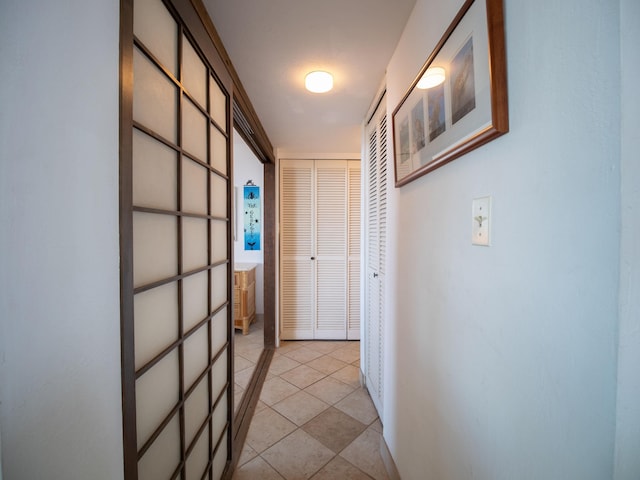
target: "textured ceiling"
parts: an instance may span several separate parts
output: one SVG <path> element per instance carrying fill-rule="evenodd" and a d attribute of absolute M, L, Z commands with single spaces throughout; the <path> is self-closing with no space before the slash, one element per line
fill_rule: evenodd
<path fill-rule="evenodd" d="M 256 111 L 274 147 L 283 151 L 301 153 L 360 153 L 360 125 L 384 76 L 384 72 L 415 2 L 410 0 L 203 0 Z M 320 69 L 331 71 L 334 75 L 334 90 L 325 94 L 311 94 L 304 89 L 304 75 L 310 71 Z"/>

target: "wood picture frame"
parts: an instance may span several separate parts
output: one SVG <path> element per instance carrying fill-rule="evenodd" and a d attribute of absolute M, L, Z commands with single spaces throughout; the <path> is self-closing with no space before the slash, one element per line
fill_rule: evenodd
<path fill-rule="evenodd" d="M 428 58 L 410 87 L 392 114 L 394 153 L 395 186 L 400 187 L 431 171 L 504 134 L 509 130 L 506 59 L 503 8 L 502 0 L 467 0 L 457 14 Z"/>

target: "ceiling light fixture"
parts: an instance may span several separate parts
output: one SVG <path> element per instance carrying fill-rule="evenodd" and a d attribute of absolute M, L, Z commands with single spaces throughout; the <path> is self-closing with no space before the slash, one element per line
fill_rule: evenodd
<path fill-rule="evenodd" d="M 333 87 L 333 77 L 330 73 L 323 71 L 314 71 L 307 74 L 305 78 L 305 86 L 308 91 L 315 93 L 324 93 L 330 91 Z"/>
<path fill-rule="evenodd" d="M 425 73 L 419 81 L 417 85 L 417 89 L 427 89 L 432 88 L 444 82 L 445 78 L 445 69 L 441 67 L 429 67 Z"/>

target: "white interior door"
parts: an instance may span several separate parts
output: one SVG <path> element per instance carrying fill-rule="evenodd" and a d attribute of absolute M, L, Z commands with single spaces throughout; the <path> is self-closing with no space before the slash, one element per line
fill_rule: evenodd
<path fill-rule="evenodd" d="M 280 250 L 280 339 L 287 340 L 313 338 L 315 317 L 313 307 L 315 303 L 315 261 L 311 259 L 315 256 L 315 223 L 314 200 L 315 178 L 313 161 L 298 161 L 282 160 L 280 167 L 280 221 L 281 225 Z"/>
<path fill-rule="evenodd" d="M 334 160 L 282 160 L 280 168 L 281 274 L 281 339 L 336 339 L 359 338 L 359 290 L 360 170 L 359 161 Z"/>
<path fill-rule="evenodd" d="M 383 374 L 384 350 L 384 314 L 387 206 L 387 133 L 386 103 L 383 97 L 366 130 L 367 146 L 367 178 L 366 251 L 366 314 L 364 352 L 364 369 L 366 385 L 381 418 L 383 413 L 382 404 L 384 383 Z"/>
<path fill-rule="evenodd" d="M 348 188 L 347 173 L 347 162 L 342 160 L 323 160 L 315 162 L 316 166 L 316 245 L 316 318 L 314 332 L 314 339 L 346 339 L 347 299 L 347 227 L 348 217 L 346 205 Z"/>

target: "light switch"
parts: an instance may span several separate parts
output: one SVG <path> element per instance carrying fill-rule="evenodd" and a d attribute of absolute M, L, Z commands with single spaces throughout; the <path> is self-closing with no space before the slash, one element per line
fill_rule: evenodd
<path fill-rule="evenodd" d="M 472 245 L 490 246 L 490 233 L 491 211 L 491 199 L 490 195 L 485 197 L 477 198 L 472 200 Z"/>

